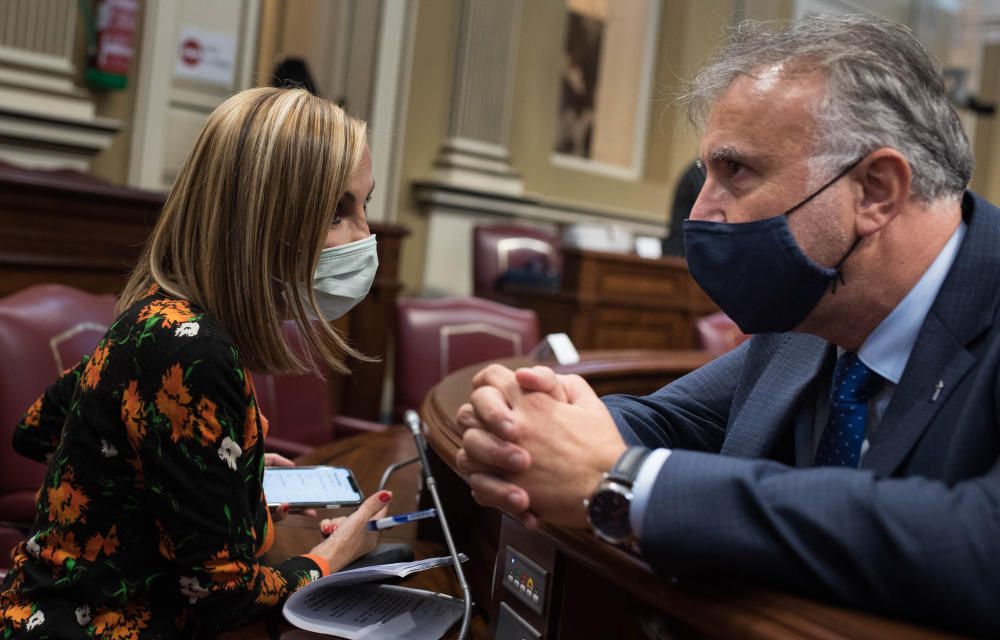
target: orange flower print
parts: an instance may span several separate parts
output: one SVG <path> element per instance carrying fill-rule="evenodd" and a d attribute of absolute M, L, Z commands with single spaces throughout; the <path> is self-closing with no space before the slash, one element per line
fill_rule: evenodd
<path fill-rule="evenodd" d="M 76 541 L 74 533 L 70 532 L 55 532 L 42 537 L 41 550 L 39 558 L 55 566 L 61 566 L 65 564 L 67 560 L 77 560 L 81 555 L 81 549 Z"/>
<path fill-rule="evenodd" d="M 147 607 L 141 603 L 131 603 L 121 610 L 101 610 L 91 621 L 94 628 L 94 636 L 104 639 L 117 640 L 135 640 L 139 638 L 141 630 L 147 628 L 151 615 Z"/>
<path fill-rule="evenodd" d="M 216 442 L 221 434 L 222 430 L 221 426 L 216 416 L 217 405 L 209 399 L 202 397 L 197 406 L 198 414 L 198 427 L 202 442 L 207 444 Z"/>
<path fill-rule="evenodd" d="M 3 609 L 3 616 L 0 620 L 9 624 L 13 630 L 18 630 L 22 628 L 27 620 L 30 618 L 33 612 L 33 604 L 21 601 L 6 605 Z"/>
<path fill-rule="evenodd" d="M 63 525 L 67 525 L 78 521 L 86 522 L 85 514 L 89 499 L 82 489 L 73 485 L 74 476 L 72 466 L 67 466 L 61 478 L 60 484 L 47 490 L 49 520 Z"/>
<path fill-rule="evenodd" d="M 116 525 L 113 524 L 106 537 L 98 533 L 91 537 L 87 543 L 83 555 L 84 559 L 93 562 L 102 551 L 106 557 L 113 555 L 118 546 L 118 541 L 116 529 Z"/>
<path fill-rule="evenodd" d="M 247 563 L 231 558 L 228 550 L 225 546 L 222 550 L 213 555 L 206 565 L 205 569 L 209 574 L 213 583 L 228 591 L 237 590 L 244 584 L 247 578 L 254 580 L 260 565 L 255 565 L 251 568 Z"/>
<path fill-rule="evenodd" d="M 40 414 L 43 400 L 43 396 L 39 396 L 35 401 L 28 409 L 22 419 L 24 426 L 29 428 L 38 427 L 40 423 Z"/>
<path fill-rule="evenodd" d="M 146 433 L 146 426 L 145 409 L 138 391 L 138 380 L 131 380 L 123 393 L 121 409 L 121 418 L 125 426 L 128 439 L 133 450 L 137 452 Z"/>
<path fill-rule="evenodd" d="M 98 347 L 87 362 L 85 366 L 80 384 L 83 389 L 95 389 L 100 380 L 101 374 L 105 366 L 110 348 L 112 345 L 111 340 L 106 340 L 103 346 Z"/>
<path fill-rule="evenodd" d="M 158 410 L 169 419 L 172 429 L 171 439 L 176 443 L 183 438 L 189 438 L 193 436 L 193 424 L 189 417 L 189 410 L 187 406 L 193 399 L 183 381 L 183 374 L 180 364 L 175 364 L 164 375 L 161 382 L 161 389 L 157 392 L 155 404 Z"/>
<path fill-rule="evenodd" d="M 162 318 L 161 328 L 171 328 L 177 325 L 193 320 L 195 315 L 187 301 L 181 300 L 158 299 L 153 301 L 141 310 L 138 319 L 141 322 L 145 321 L 154 316 Z"/>
<path fill-rule="evenodd" d="M 162 557 L 167 560 L 174 560 L 176 555 L 176 548 L 173 542 L 169 537 L 159 521 L 158 519 L 155 522 L 158 532 L 159 542 L 159 551 Z"/>
<path fill-rule="evenodd" d="M 248 408 L 244 432 L 243 450 L 248 452 L 252 450 L 258 440 L 257 415 L 256 406 L 251 404 Z"/>
<path fill-rule="evenodd" d="M 259 591 L 255 601 L 257 605 L 266 606 L 273 606 L 277 605 L 286 589 L 287 585 L 283 577 L 275 570 L 269 567 L 261 566 L 258 573 L 259 583 Z"/>

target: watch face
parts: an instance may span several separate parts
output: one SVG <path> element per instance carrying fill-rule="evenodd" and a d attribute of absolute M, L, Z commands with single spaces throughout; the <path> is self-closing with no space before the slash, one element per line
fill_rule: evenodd
<path fill-rule="evenodd" d="M 623 491 L 615 487 L 598 491 L 591 498 L 588 505 L 588 514 L 592 525 L 596 531 L 602 537 L 613 543 L 618 544 L 626 541 L 631 533 L 629 517 L 630 498 Z"/>

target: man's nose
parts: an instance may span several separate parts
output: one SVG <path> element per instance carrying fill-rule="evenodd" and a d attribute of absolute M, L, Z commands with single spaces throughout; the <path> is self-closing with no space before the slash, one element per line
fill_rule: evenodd
<path fill-rule="evenodd" d="M 704 184 L 696 200 L 689 213 L 689 220 L 695 220 L 717 222 L 726 222 L 726 217 L 722 205 L 722 201 L 717 190 L 709 178 Z"/>

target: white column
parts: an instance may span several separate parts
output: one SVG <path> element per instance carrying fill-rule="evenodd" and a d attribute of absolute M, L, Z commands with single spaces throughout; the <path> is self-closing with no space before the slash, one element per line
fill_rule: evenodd
<path fill-rule="evenodd" d="M 455 57 L 455 69 L 448 136 L 442 143 L 435 164 L 435 178 L 448 184 L 465 188 L 516 195 L 523 193 L 523 182 L 511 166 L 507 147 L 517 58 L 518 35 L 520 30 L 521 0 L 463 0 L 460 5 L 461 14 Z"/>
<path fill-rule="evenodd" d="M 121 123 L 97 116 L 93 98 L 87 90 L 74 84 L 75 67 L 74 63 L 75 39 L 79 5 L 77 0 L 0 0 L 0 159 L 35 168 L 71 168 L 86 171 L 93 156 L 109 146 Z"/>

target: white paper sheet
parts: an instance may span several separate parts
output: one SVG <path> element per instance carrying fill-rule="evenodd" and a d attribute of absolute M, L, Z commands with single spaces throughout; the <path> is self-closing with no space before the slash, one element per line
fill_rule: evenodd
<path fill-rule="evenodd" d="M 286 602 L 283 612 L 288 621 L 299 628 L 318 633 L 340 636 L 349 640 L 431 640 L 439 638 L 462 616 L 463 602 L 452 597 L 427 591 L 389 585 L 356 584 L 348 587 L 317 587 L 317 582 L 297 592 Z"/>
<path fill-rule="evenodd" d="M 426 559 L 404 562 L 375 565 L 336 572 L 313 582 L 303 589 L 313 590 L 319 588 L 348 585 L 383 580 L 390 578 L 402 578 L 412 574 L 429 569 L 453 564 L 451 556 L 443 556 Z M 459 554 L 460 562 L 466 562 L 469 558 L 464 554 Z"/>

